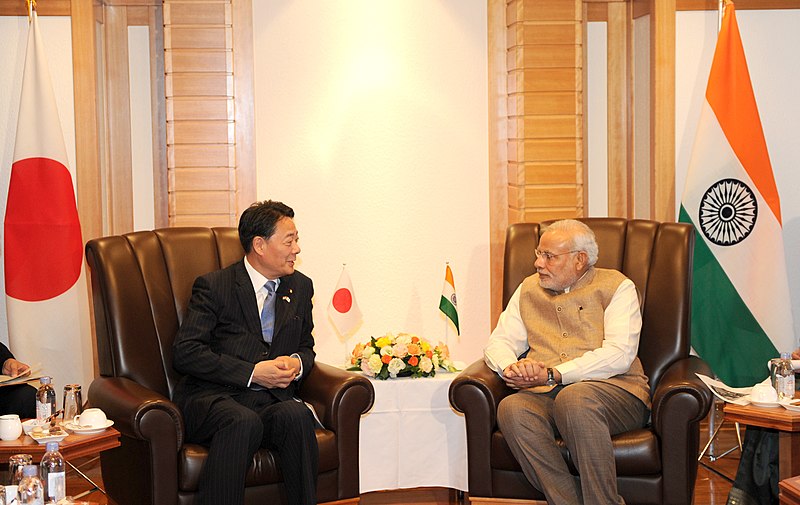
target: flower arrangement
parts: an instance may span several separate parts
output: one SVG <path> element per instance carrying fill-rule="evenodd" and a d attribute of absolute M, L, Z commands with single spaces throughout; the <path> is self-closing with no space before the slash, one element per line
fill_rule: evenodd
<path fill-rule="evenodd" d="M 388 333 L 378 338 L 371 337 L 369 342 L 357 344 L 351 353 L 349 370 L 355 371 L 360 370 L 370 376 L 382 380 L 392 378 L 408 376 L 413 377 L 427 377 L 434 376 L 438 368 L 452 372 L 457 371 L 450 359 L 448 347 L 440 342 L 435 348 L 429 342 L 414 335 L 406 333 L 393 334 Z"/>

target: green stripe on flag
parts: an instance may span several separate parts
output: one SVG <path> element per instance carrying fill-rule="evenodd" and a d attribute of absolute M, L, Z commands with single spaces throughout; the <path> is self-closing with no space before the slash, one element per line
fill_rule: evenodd
<path fill-rule="evenodd" d="M 458 334 L 460 334 L 457 309 L 447 297 L 441 296 L 439 308 L 454 324 Z"/>
<path fill-rule="evenodd" d="M 703 237 L 695 226 L 696 237 L 694 255 L 691 325 L 692 345 L 701 358 L 708 362 L 712 370 L 723 382 L 733 387 L 747 387 L 763 380 L 768 374 L 768 361 L 779 353 L 731 282 L 729 278 L 710 250 Z M 681 205 L 679 221 L 694 224 L 685 210 Z"/>

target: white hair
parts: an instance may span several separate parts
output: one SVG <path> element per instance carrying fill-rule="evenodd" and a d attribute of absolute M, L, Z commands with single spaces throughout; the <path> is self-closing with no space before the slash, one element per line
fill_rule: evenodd
<path fill-rule="evenodd" d="M 594 232 L 583 222 L 571 219 L 567 219 L 554 222 L 544 228 L 542 234 L 552 231 L 560 231 L 570 235 L 572 242 L 570 249 L 576 251 L 582 251 L 586 253 L 588 257 L 588 265 L 593 266 L 596 262 L 598 258 L 599 249 Z"/>

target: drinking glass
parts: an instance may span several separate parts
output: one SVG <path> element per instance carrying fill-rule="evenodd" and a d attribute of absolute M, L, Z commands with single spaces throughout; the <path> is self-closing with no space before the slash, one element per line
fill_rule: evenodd
<path fill-rule="evenodd" d="M 78 384 L 69 384 L 64 386 L 63 409 L 63 422 L 72 422 L 73 418 L 82 412 L 82 403 L 81 386 Z"/>
<path fill-rule="evenodd" d="M 22 479 L 23 475 L 23 469 L 25 465 L 33 464 L 32 454 L 17 454 L 9 457 L 8 463 L 9 467 L 8 469 L 9 475 L 10 485 L 17 486 Z"/>

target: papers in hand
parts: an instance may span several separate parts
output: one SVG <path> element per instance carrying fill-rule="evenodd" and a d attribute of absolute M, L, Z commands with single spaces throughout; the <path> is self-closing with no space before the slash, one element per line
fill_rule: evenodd
<path fill-rule="evenodd" d="M 13 376 L 4 375 L 0 374 L 0 387 L 16 385 L 22 384 L 38 380 L 41 376 L 40 371 L 37 366 L 37 369 L 29 368 L 25 371 L 23 373 Z"/>
<path fill-rule="evenodd" d="M 748 405 L 750 402 L 750 394 L 753 387 L 738 388 L 734 388 L 727 385 L 722 382 L 698 373 L 697 375 L 706 385 L 712 392 L 716 396 L 723 401 L 739 405 Z"/>

